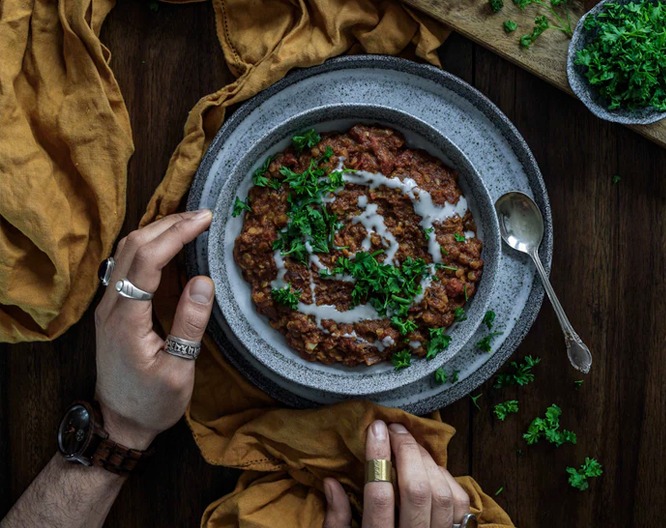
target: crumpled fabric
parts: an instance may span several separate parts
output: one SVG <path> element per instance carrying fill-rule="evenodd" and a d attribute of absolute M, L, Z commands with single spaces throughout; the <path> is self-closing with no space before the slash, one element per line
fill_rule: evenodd
<path fill-rule="evenodd" d="M 88 306 L 98 286 L 96 271 L 100 262 L 108 256 L 124 220 L 127 164 L 133 150 L 129 117 L 120 91 L 109 65 L 110 52 L 98 39 L 101 24 L 114 4 L 113 0 L 1 0 L 0 5 L 0 342 L 49 340 L 57 337 L 79 319 Z"/>
<path fill-rule="evenodd" d="M 95 273 L 98 263 L 109 254 L 123 220 L 126 184 L 126 166 L 133 149 L 129 121 L 122 97 L 109 66 L 110 53 L 98 40 L 99 27 L 113 5 L 113 0 L 45 0 L 2 0 L 0 7 L 0 221 L 0 341 L 53 339 L 78 320 L 98 287 Z M 426 419 L 363 401 L 349 402 L 315 410 L 288 410 L 254 386 L 227 362 L 208 336 L 196 367 L 194 394 L 186 418 L 204 458 L 210 463 L 244 469 L 235 491 L 208 506 L 201 521 L 201 527 L 321 527 L 325 509 L 321 480 L 329 475 L 340 480 L 350 496 L 357 524 L 362 510 L 364 444 L 366 427 L 375 419 L 403 423 L 433 455 L 438 464 L 446 465 L 446 448 L 455 431 L 435 413 Z M 375 2 L 367 0 L 213 0 L 219 38 L 228 66 L 238 80 L 201 99 L 188 116 L 183 140 L 171 158 L 167 173 L 148 206 L 142 225 L 178 210 L 188 190 L 201 157 L 224 120 L 227 106 L 246 100 L 284 76 L 291 68 L 312 66 L 339 54 L 364 52 L 402 55 L 438 64 L 436 50 L 449 33 L 444 27 L 394 0 Z M 169 329 L 184 280 L 176 261 L 166 268 L 154 304 L 162 328 Z M 508 515 L 468 476 L 458 479 L 470 496 L 473 510 L 484 527 L 514 527 Z"/>

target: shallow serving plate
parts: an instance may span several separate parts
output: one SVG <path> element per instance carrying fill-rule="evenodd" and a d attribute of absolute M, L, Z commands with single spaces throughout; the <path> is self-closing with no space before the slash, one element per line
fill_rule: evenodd
<path fill-rule="evenodd" d="M 460 79 L 440 69 L 399 58 L 379 55 L 357 55 L 331 59 L 319 66 L 295 71 L 243 104 L 229 117 L 212 142 L 199 167 L 188 198 L 187 209 L 215 208 L 229 177 L 249 148 L 273 128 L 308 110 L 331 104 L 369 104 L 396 109 L 420 119 L 444 135 L 464 153 L 483 180 L 494 202 L 505 192 L 517 190 L 526 193 L 536 201 L 543 214 L 546 229 L 540 252 L 545 267 L 549 271 L 553 245 L 552 223 L 548 196 L 536 162 L 523 138 L 502 112 L 481 93 Z M 541 305 L 544 293 L 530 258 L 502 246 L 489 307 L 496 312 L 495 328 L 504 333 L 493 338 L 491 354 L 481 353 L 474 344 L 489 332 L 482 324 L 474 335 L 443 367 L 447 373 L 458 371 L 457 381 L 439 385 L 430 374 L 398 389 L 369 394 L 362 397 L 389 407 L 398 407 L 415 414 L 424 414 L 447 405 L 472 391 L 496 372 L 521 342 L 535 319 Z M 288 405 L 302 408 L 334 403 L 356 398 L 307 387 L 285 379 L 264 365 L 245 349 L 230 329 L 216 302 L 208 330 L 221 352 L 241 373 L 271 396 Z M 209 274 L 209 233 L 205 232 L 186 248 L 188 275 Z M 222 397 L 215 386 L 209 386 L 211 398 Z"/>
<path fill-rule="evenodd" d="M 483 181 L 465 155 L 441 133 L 421 120 L 402 111 L 374 105 L 339 104 L 310 109 L 294 116 L 269 131 L 253 145 L 234 168 L 221 191 L 209 233 L 209 269 L 216 286 L 216 298 L 229 328 L 247 351 L 262 364 L 286 380 L 308 387 L 342 395 L 359 396 L 397 389 L 431 374 L 459 352 L 477 330 L 487 309 L 494 286 L 501 242 L 498 223 L 491 196 Z M 313 128 L 319 132 L 344 131 L 359 123 L 392 127 L 404 135 L 408 147 L 423 149 L 458 171 L 460 187 L 467 200 L 477 226 L 477 236 L 483 243 L 484 271 L 477 291 L 466 306 L 467 320 L 453 325 L 448 332 L 452 338 L 450 346 L 431 361 L 414 357 L 410 368 L 395 372 L 391 362 L 383 362 L 370 366 L 347 367 L 339 364 L 327 365 L 302 359 L 299 354 L 288 346 L 284 336 L 269 325 L 267 318 L 258 314 L 251 298 L 251 287 L 244 281 L 233 256 L 234 242 L 242 229 L 243 215 L 232 219 L 231 213 L 236 195 L 244 201 L 252 184 L 252 174 L 269 156 L 284 150 L 291 142 L 292 135 Z"/>

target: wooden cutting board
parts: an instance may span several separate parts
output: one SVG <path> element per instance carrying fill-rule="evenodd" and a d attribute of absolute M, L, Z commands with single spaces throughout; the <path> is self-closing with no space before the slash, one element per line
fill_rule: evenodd
<path fill-rule="evenodd" d="M 491 11 L 487 0 L 404 0 L 405 2 L 443 22 L 457 32 L 473 40 L 572 95 L 567 79 L 566 70 L 567 50 L 570 39 L 562 32 L 557 30 L 547 30 L 528 51 L 519 46 L 518 40 L 520 36 L 531 32 L 534 25 L 534 17 L 546 11 L 541 6 L 531 5 L 521 10 L 510 0 L 504 0 L 504 6 L 500 13 L 495 14 Z M 629 126 L 635 131 L 663 147 L 666 147 L 666 120 L 649 125 Z M 579 1 L 571 3 L 572 27 L 584 13 L 596 4 L 595 0 Z M 503 31 L 503 22 L 509 19 L 514 20 L 518 25 L 518 29 L 509 35 Z"/>

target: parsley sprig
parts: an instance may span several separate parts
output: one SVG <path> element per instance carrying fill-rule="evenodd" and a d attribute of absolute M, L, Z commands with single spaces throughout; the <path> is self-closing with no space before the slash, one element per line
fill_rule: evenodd
<path fill-rule="evenodd" d="M 544 418 L 538 417 L 534 419 L 528 428 L 528 431 L 522 435 L 529 446 L 535 444 L 542 438 L 543 438 L 559 447 L 565 443 L 576 444 L 577 438 L 575 433 L 565 430 L 560 430 L 559 418 L 563 411 L 556 405 L 554 404 L 547 408 Z"/>
<path fill-rule="evenodd" d="M 249 212 L 253 212 L 249 204 L 250 199 L 248 197 L 245 202 L 236 197 L 235 200 L 233 209 L 232 213 L 232 217 L 237 217 L 245 210 Z"/>
<path fill-rule="evenodd" d="M 578 471 L 575 467 L 567 467 L 566 470 L 569 475 L 568 481 L 571 486 L 583 491 L 589 488 L 588 478 L 592 478 L 600 476 L 603 472 L 601 464 L 596 459 L 587 457 L 586 456 L 584 465 L 583 463 Z"/>
<path fill-rule="evenodd" d="M 596 36 L 583 49 L 577 52 L 576 64 L 584 67 L 587 80 L 605 100 L 609 109 L 627 108 L 631 109 L 649 107 L 666 112 L 666 4 L 659 1 L 642 0 L 637 2 L 617 3 L 606 4 L 604 11 L 595 16 L 588 16 L 584 23 L 584 29 Z"/>
<path fill-rule="evenodd" d="M 313 128 L 300 134 L 293 136 L 292 141 L 294 149 L 297 153 L 301 153 L 305 148 L 311 148 L 321 141 L 321 137 Z"/>
<path fill-rule="evenodd" d="M 397 371 L 411 366 L 411 352 L 405 349 L 397 352 L 393 354 L 392 358 L 392 362 L 394 366 L 394 370 Z"/>
<path fill-rule="evenodd" d="M 430 341 L 428 342 L 426 359 L 430 360 L 435 358 L 437 354 L 445 349 L 449 346 L 452 337 L 446 334 L 446 328 L 429 328 L 430 337 Z"/>
<path fill-rule="evenodd" d="M 519 41 L 521 46 L 527 49 L 548 29 L 555 29 L 564 32 L 567 36 L 571 37 L 573 33 L 571 20 L 569 10 L 569 4 L 570 0 L 550 0 L 550 5 L 541 0 L 514 0 L 514 3 L 522 10 L 528 6 L 534 4 L 546 10 L 547 15 L 553 17 L 556 23 L 551 23 L 545 14 L 540 14 L 535 17 L 535 25 L 532 32 L 521 37 Z"/>
<path fill-rule="evenodd" d="M 271 296 L 276 302 L 287 306 L 293 310 L 297 308 L 301 293 L 300 289 L 292 291 L 290 285 L 287 285 L 283 288 L 275 288 L 271 290 Z"/>
<path fill-rule="evenodd" d="M 514 361 L 510 363 L 514 372 L 506 373 L 500 373 L 496 378 L 493 387 L 499 389 L 515 385 L 524 386 L 534 381 L 534 375 L 531 369 L 541 361 L 541 359 L 537 357 L 534 358 L 528 354 L 520 364 Z"/>
<path fill-rule="evenodd" d="M 483 351 L 487 353 L 491 353 L 491 339 L 496 336 L 504 333 L 500 331 L 496 331 L 489 334 L 485 337 L 480 340 L 476 343 L 476 347 Z"/>
<path fill-rule="evenodd" d="M 516 413 L 518 412 L 518 400 L 507 400 L 509 401 L 499 403 L 495 405 L 493 411 L 497 418 L 501 421 L 505 420 L 509 414 Z"/>

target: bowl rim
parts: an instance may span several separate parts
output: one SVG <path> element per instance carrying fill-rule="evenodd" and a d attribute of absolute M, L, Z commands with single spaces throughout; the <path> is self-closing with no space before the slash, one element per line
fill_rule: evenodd
<path fill-rule="evenodd" d="M 611 3 L 626 3 L 635 2 L 635 0 L 602 0 L 579 18 L 573 33 L 568 48 L 566 70 L 568 84 L 577 98 L 597 117 L 606 121 L 628 125 L 648 125 L 666 118 L 666 112 L 661 112 L 655 109 L 645 108 L 637 110 L 630 110 L 625 108 L 616 110 L 609 110 L 598 102 L 599 98 L 594 87 L 590 85 L 581 66 L 575 65 L 576 52 L 580 51 L 587 43 L 586 39 L 589 35 L 584 28 L 584 23 L 588 16 L 594 16 L 603 11 L 606 4 Z"/>
<path fill-rule="evenodd" d="M 242 343 L 242 349 L 270 370 L 294 383 L 315 389 L 322 389 L 324 380 L 326 392 L 350 396 L 362 396 L 397 389 L 428 376 L 462 349 L 474 335 L 481 322 L 479 315 L 466 326 L 466 338 L 440 354 L 433 360 L 427 361 L 428 368 L 411 368 L 400 371 L 369 372 L 364 364 L 354 367 L 338 367 L 337 372 L 334 365 L 326 366 L 326 371 L 310 369 L 311 364 L 285 343 L 292 356 L 286 357 L 284 353 L 272 346 L 249 321 L 230 290 L 229 277 L 225 264 L 226 239 L 225 234 L 230 217 L 230 208 L 239 186 L 250 177 L 252 168 L 264 158 L 268 151 L 298 130 L 339 120 L 382 123 L 398 130 L 408 128 L 394 121 L 398 117 L 421 131 L 410 130 L 423 138 L 425 131 L 434 141 L 425 137 L 427 143 L 443 153 L 446 159 L 450 158 L 449 153 L 455 153 L 458 159 L 444 162 L 459 170 L 463 181 L 474 179 L 473 185 L 467 185 L 474 204 L 482 198 L 489 213 L 475 215 L 475 220 L 483 232 L 484 251 L 494 249 L 492 255 L 483 254 L 485 263 L 484 272 L 479 290 L 484 289 L 484 295 L 479 291 L 472 300 L 481 299 L 476 303 L 486 303 L 479 312 L 484 313 L 495 282 L 497 262 L 501 255 L 501 237 L 492 199 L 485 182 L 467 156 L 447 136 L 419 118 L 397 108 L 370 104 L 335 103 L 320 106 L 298 113 L 267 131 L 239 159 L 230 172 L 218 196 L 211 232 L 220 236 L 208 236 L 209 271 L 212 277 L 222 281 L 223 287 L 216 288 L 216 300 L 229 330 L 237 342 Z M 286 362 L 299 363 L 314 376 L 297 375 L 284 367 Z M 350 383 L 350 379 L 366 380 L 371 377 L 392 382 L 378 387 L 376 383 Z M 356 109 L 362 117 L 329 117 L 336 112 L 348 112 Z M 254 334 L 251 340 L 239 325 Z M 304 119 L 312 124 L 298 125 Z M 260 347 L 268 347 L 270 352 L 262 351 Z"/>

